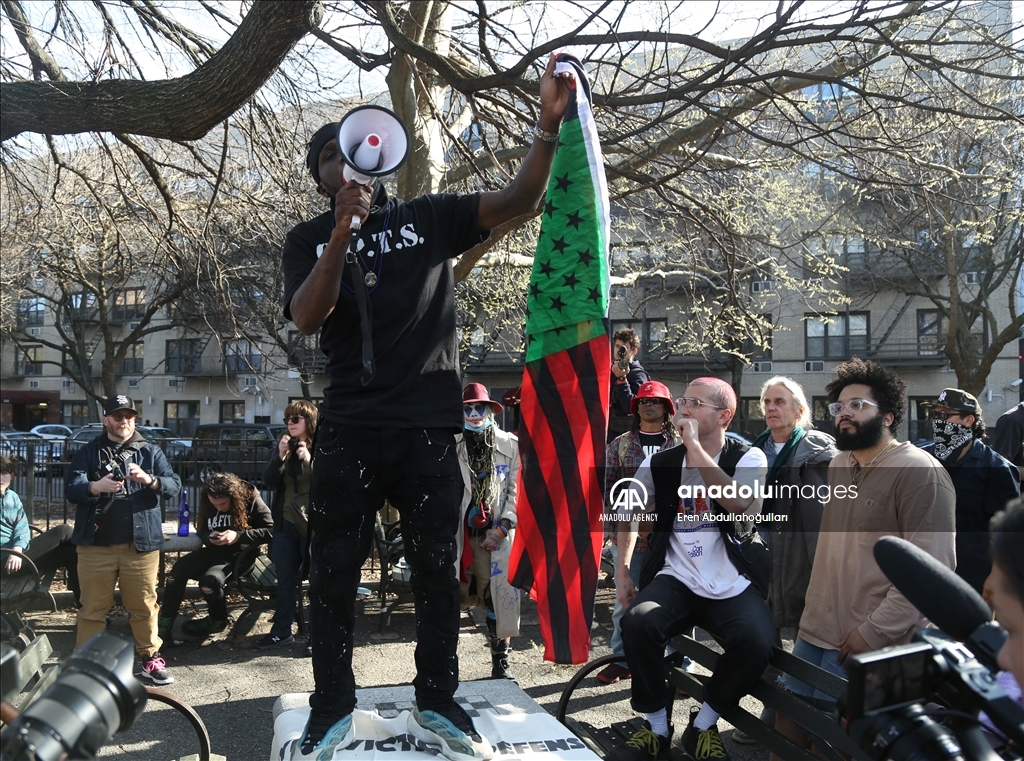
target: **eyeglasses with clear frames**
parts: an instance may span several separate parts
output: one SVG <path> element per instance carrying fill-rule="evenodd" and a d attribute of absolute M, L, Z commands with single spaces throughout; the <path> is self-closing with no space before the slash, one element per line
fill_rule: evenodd
<path fill-rule="evenodd" d="M 951 417 L 963 417 L 962 413 L 955 411 L 937 410 L 933 409 L 930 414 L 931 420 L 946 421 Z"/>
<path fill-rule="evenodd" d="M 869 400 L 854 398 L 845 403 L 835 402 L 828 405 L 828 410 L 831 416 L 835 417 L 839 415 L 847 408 L 853 414 L 859 413 L 865 405 L 877 408 L 879 408 L 879 405 Z"/>
<path fill-rule="evenodd" d="M 723 410 L 727 408 L 718 406 L 717 406 L 693 397 L 681 397 L 678 401 L 680 407 L 685 407 L 691 411 L 695 411 L 704 406 L 717 410 Z"/>

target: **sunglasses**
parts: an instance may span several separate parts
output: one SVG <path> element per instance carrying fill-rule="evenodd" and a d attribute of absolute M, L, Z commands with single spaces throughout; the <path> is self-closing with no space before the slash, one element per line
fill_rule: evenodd
<path fill-rule="evenodd" d="M 113 420 L 118 422 L 122 422 L 126 420 L 130 421 L 135 419 L 137 415 L 133 412 L 121 413 L 123 412 L 111 412 L 106 415 Z"/>
<path fill-rule="evenodd" d="M 662 405 L 664 404 L 663 400 L 656 398 L 645 398 L 643 399 L 639 399 L 637 403 L 640 406 L 647 406 Z"/>
<path fill-rule="evenodd" d="M 930 416 L 932 420 L 941 421 L 946 421 L 951 417 L 962 417 L 961 413 L 942 410 L 931 410 Z"/>
<path fill-rule="evenodd" d="M 283 421 L 287 424 L 297 424 L 301 421 L 306 419 L 302 416 L 293 416 L 289 417 L 285 417 Z"/>
<path fill-rule="evenodd" d="M 844 410 L 848 410 L 853 414 L 859 413 L 865 406 L 869 406 L 879 408 L 878 404 L 868 400 L 862 399 L 853 399 L 845 403 L 835 402 L 828 405 L 828 412 L 834 417 L 840 415 Z"/>

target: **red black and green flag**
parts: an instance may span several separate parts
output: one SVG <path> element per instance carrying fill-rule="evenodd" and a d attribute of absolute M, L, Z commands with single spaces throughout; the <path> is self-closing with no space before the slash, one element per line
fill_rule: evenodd
<path fill-rule="evenodd" d="M 590 635 L 601 550 L 603 497 L 598 472 L 603 467 L 610 391 L 609 369 L 611 362 L 607 317 L 609 284 L 607 260 L 609 232 L 608 194 L 597 131 L 591 109 L 589 85 L 578 60 L 562 53 L 555 72 L 570 71 L 576 82 L 559 134 L 530 283 L 526 311 L 526 361 L 520 411 L 519 442 L 521 461 L 517 506 L 518 521 L 510 568 L 513 586 L 528 590 L 537 603 L 546 660 L 569 664 L 585 663 L 589 657 Z"/>

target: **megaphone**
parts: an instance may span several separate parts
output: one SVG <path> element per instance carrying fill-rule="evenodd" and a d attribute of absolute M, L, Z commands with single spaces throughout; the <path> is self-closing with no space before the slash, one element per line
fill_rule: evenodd
<path fill-rule="evenodd" d="M 343 176 L 346 181 L 353 180 L 367 186 L 374 178 L 391 174 L 401 166 L 408 156 L 410 137 L 405 124 L 390 110 L 379 106 L 365 105 L 354 109 L 344 116 L 339 124 L 337 144 L 345 162 Z M 352 230 L 358 229 L 360 225 L 359 217 L 353 217 Z"/>

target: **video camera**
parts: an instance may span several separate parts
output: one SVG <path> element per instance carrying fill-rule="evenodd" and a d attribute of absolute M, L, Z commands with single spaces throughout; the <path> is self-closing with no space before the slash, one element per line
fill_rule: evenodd
<path fill-rule="evenodd" d="M 130 640 L 108 633 L 100 633 L 93 637 L 68 660 L 55 683 L 22 711 L 0 735 L 0 761 L 55 761 L 66 758 L 89 759 L 115 734 L 130 728 L 146 708 L 147 690 L 133 674 L 134 646 Z M 4 701 L 12 697 L 20 683 L 20 656 L 11 646 L 3 645 L 0 657 Z"/>
<path fill-rule="evenodd" d="M 1024 749 L 1024 709 L 1007 695 L 996 681 L 997 655 L 1006 638 L 1006 631 L 991 621 L 988 606 L 967 583 L 915 545 L 894 537 L 884 537 L 877 542 L 873 551 L 879 566 L 898 590 L 933 623 L 950 633 L 932 629 L 917 632 L 912 643 L 852 657 L 847 666 L 849 686 L 846 698 L 840 702 L 840 724 L 872 759 L 889 759 L 995 761 L 1002 757 L 991 748 L 975 716 L 982 709 L 1007 739 Z M 942 700 L 949 708 L 925 709 L 926 701 Z M 941 724 L 934 717 L 945 719 Z"/>
<path fill-rule="evenodd" d="M 616 354 L 616 362 L 620 369 L 628 372 L 630 366 L 630 362 L 627 356 L 627 350 L 625 346 L 619 345 Z"/>

